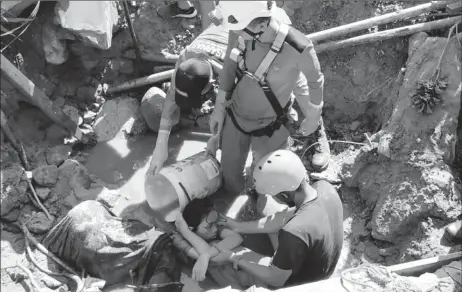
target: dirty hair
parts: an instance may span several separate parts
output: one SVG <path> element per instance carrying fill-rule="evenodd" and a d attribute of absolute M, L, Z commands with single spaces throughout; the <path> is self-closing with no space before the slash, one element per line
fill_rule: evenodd
<path fill-rule="evenodd" d="M 209 199 L 205 198 L 203 199 L 195 199 L 190 202 L 186 206 L 183 211 L 183 217 L 190 228 L 191 227 L 195 231 L 204 218 L 208 215 L 213 208 L 213 204 L 211 203 Z"/>

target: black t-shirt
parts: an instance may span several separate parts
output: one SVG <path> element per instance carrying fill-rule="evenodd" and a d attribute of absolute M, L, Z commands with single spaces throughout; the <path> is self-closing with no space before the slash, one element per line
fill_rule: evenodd
<path fill-rule="evenodd" d="M 330 277 L 334 271 L 339 258 L 343 243 L 343 209 L 341 201 L 335 188 L 329 183 L 325 181 L 319 181 L 312 186 L 317 190 L 318 195 L 316 199 L 306 203 L 300 207 L 286 225 L 279 232 L 279 245 L 272 261 L 272 265 L 284 270 L 293 270 L 285 286 L 289 286 L 321 280 Z"/>

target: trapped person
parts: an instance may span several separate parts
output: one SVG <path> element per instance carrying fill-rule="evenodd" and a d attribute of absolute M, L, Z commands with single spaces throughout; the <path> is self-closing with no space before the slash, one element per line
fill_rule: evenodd
<path fill-rule="evenodd" d="M 240 246 L 243 240 L 239 234 L 227 228 L 222 227 L 217 224 L 222 216 L 215 210 L 208 199 L 195 199 L 188 204 L 185 208 L 182 215 L 180 214 L 175 223 L 178 231 L 189 244 L 186 244 L 178 238 L 174 239 L 175 245 L 178 249 L 190 259 L 195 260 L 192 274 L 192 278 L 198 281 L 203 281 L 207 272 L 221 287 L 230 286 L 237 289 L 245 289 L 254 285 L 265 286 L 262 282 L 245 272 L 233 269 L 232 265 L 228 265 L 228 254 L 219 254 L 219 248 L 227 250 L 232 250 L 241 257 L 251 260 L 258 261 L 262 256 L 246 248 Z"/>
<path fill-rule="evenodd" d="M 172 127 L 178 123 L 181 115 L 192 113 L 198 116 L 202 104 L 208 100 L 207 95 L 215 89 L 213 85 L 219 74 L 216 70 L 216 66 L 212 66 L 212 62 L 223 64 L 225 57 L 228 43 L 229 31 L 221 25 L 212 24 L 193 40 L 193 42 L 182 51 L 176 64 L 174 72 L 171 81 L 171 85 L 167 93 L 164 105 L 156 144 L 150 165 L 150 169 L 154 174 L 159 172 L 168 157 L 168 141 Z M 279 8 L 275 10 L 276 18 L 285 23 L 290 23 L 290 19 L 282 9 Z M 218 146 L 218 136 L 214 136 L 209 142 L 209 150 L 215 149 L 214 152 Z"/>
<path fill-rule="evenodd" d="M 277 150 L 263 157 L 257 164 L 253 174 L 256 192 L 261 196 L 266 195 L 274 198 L 281 202 L 295 205 L 295 213 L 287 218 L 285 210 L 256 221 L 240 222 L 229 219 L 220 224 L 241 234 L 260 233 L 270 234 L 278 232 L 278 241 L 275 245 L 275 252 L 273 256 L 267 259 L 266 264 L 259 263 L 241 258 L 231 251 L 227 251 L 217 246 L 221 253 L 226 253 L 230 262 L 240 269 L 270 286 L 275 287 L 289 286 L 326 279 L 331 276 L 334 271 L 340 255 L 343 244 L 343 213 L 342 204 L 336 189 L 329 183 L 325 181 L 319 181 L 310 186 L 306 170 L 302 162 L 298 156 L 289 150 Z"/>
<path fill-rule="evenodd" d="M 329 146 L 321 116 L 323 104 L 323 95 L 324 77 L 312 42 L 296 29 L 287 25 L 274 16 L 276 9 L 274 1 L 220 1 L 216 8 L 223 17 L 223 26 L 230 30 L 227 50 L 223 69 L 220 75 L 220 87 L 214 109 L 210 119 L 210 127 L 212 134 L 221 133 L 221 161 L 224 173 L 224 185 L 229 191 L 240 192 L 245 186 L 245 179 L 243 173 L 247 156 L 251 147 L 253 158 L 253 165 L 268 153 L 288 146 L 289 132 L 286 126 L 289 113 L 295 97 L 306 119 L 301 123 L 300 132 L 306 136 L 313 133 L 318 143 L 312 159 L 312 165 L 316 171 L 324 170 L 328 165 L 330 158 Z M 214 154 L 215 148 L 209 148 L 209 153 Z"/>

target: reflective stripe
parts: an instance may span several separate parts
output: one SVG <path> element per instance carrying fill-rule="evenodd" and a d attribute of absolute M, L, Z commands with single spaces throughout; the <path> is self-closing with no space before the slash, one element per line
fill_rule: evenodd
<path fill-rule="evenodd" d="M 288 34 L 289 26 L 285 24 L 281 23 L 279 29 L 278 33 L 271 47 L 267 54 L 260 64 L 256 71 L 253 75 L 254 75 L 256 79 L 262 82 L 265 80 L 266 74 L 268 72 L 269 68 L 280 51 L 287 35 Z"/>

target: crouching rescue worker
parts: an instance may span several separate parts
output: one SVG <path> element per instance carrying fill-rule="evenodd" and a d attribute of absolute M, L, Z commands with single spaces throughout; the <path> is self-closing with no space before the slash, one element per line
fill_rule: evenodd
<path fill-rule="evenodd" d="M 158 135 L 156 145 L 151 162 L 150 169 L 153 173 L 158 173 L 168 157 L 168 141 L 172 127 L 178 123 L 180 119 L 180 115 L 186 115 L 191 113 L 197 116 L 203 104 L 206 100 L 206 94 L 213 90 L 213 84 L 218 74 L 213 67 L 211 62 L 215 62 L 222 63 L 225 55 L 228 38 L 227 32 L 220 26 L 211 25 L 201 34 L 181 53 L 177 62 L 176 67 L 171 80 L 171 85 L 168 91 L 164 104 Z"/>
<path fill-rule="evenodd" d="M 321 116 L 323 104 L 323 90 L 324 78 L 312 42 L 299 31 L 281 22 L 274 17 L 275 5 L 274 1 L 220 1 L 217 7 L 224 20 L 223 25 L 230 30 L 228 46 L 223 69 L 220 75 L 220 88 L 214 110 L 210 119 L 211 134 L 221 133 L 221 147 L 222 153 L 221 162 L 223 167 L 225 188 L 233 192 L 240 192 L 244 187 L 245 178 L 242 174 L 249 151 L 251 147 L 254 163 L 270 152 L 288 147 L 289 130 L 284 126 L 288 121 L 288 115 L 295 97 L 306 119 L 301 123 L 301 133 L 306 136 L 314 133 L 319 143 L 312 160 L 313 167 L 318 171 L 325 169 L 330 159 L 330 151 Z M 213 154 L 215 149 L 210 148 L 209 152 Z"/>
<path fill-rule="evenodd" d="M 212 24 L 193 40 L 193 42 L 182 51 L 176 64 L 175 70 L 171 80 L 171 85 L 165 100 L 156 145 L 151 161 L 150 170 L 155 173 L 159 172 L 168 157 L 168 141 L 172 127 L 178 123 L 181 115 L 192 113 L 197 115 L 202 105 L 207 100 L 206 94 L 213 90 L 213 84 L 218 75 L 217 66 L 212 66 L 213 62 L 223 64 L 227 48 L 229 35 L 228 30 L 221 25 Z M 281 22 L 291 24 L 290 19 L 282 9 L 277 8 L 274 12 L 276 18 Z M 208 144 L 217 145 L 213 140 Z M 217 140 L 217 135 L 213 138 Z"/>
<path fill-rule="evenodd" d="M 229 218 L 222 224 L 240 234 L 261 233 L 271 234 L 278 231 L 278 242 L 275 247 L 275 253 L 271 259 L 266 260 L 267 264 L 263 264 L 264 260 L 254 262 L 243 259 L 234 253 L 221 249 L 220 253 L 227 253 L 229 261 L 242 270 L 272 287 L 290 286 L 322 280 L 331 276 L 334 271 L 340 255 L 343 243 L 343 213 L 342 204 L 336 189 L 329 183 L 325 181 L 319 181 L 310 186 L 306 170 L 299 156 L 288 150 L 278 150 L 266 156 L 258 162 L 253 173 L 255 188 L 258 194 L 271 196 L 281 202 L 295 205 L 295 212 L 287 217 L 287 211 L 282 211 L 256 221 L 238 222 Z"/>

